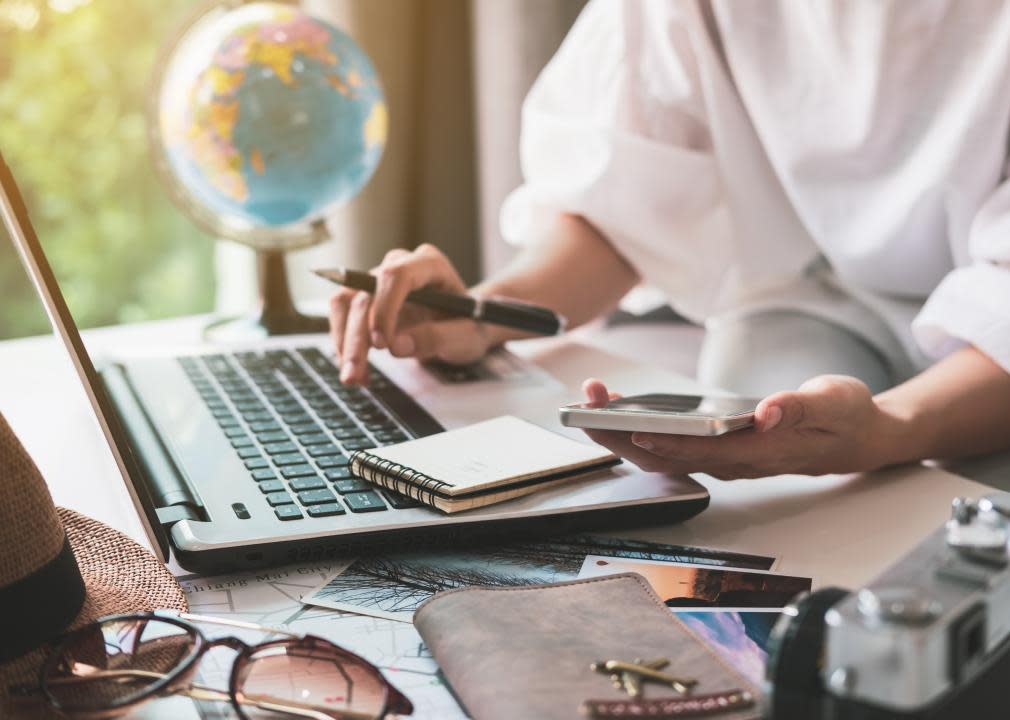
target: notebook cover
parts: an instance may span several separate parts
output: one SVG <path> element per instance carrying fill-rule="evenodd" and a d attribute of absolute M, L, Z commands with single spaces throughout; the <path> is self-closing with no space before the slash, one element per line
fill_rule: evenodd
<path fill-rule="evenodd" d="M 350 456 L 351 471 L 369 481 L 448 512 L 470 509 L 521 496 L 620 462 L 620 458 L 604 448 L 579 442 L 514 416 L 502 416 L 479 423 L 381 448 L 357 451 Z"/>
<path fill-rule="evenodd" d="M 414 614 L 414 623 L 466 711 L 476 720 L 513 720 L 518 717 L 556 720 L 580 718 L 580 705 L 587 700 L 628 700 L 627 694 L 613 687 L 609 677 L 589 670 L 594 661 L 645 658 L 668 658 L 671 662 L 664 672 L 698 679 L 694 694 L 702 695 L 739 689 L 759 698 L 759 690 L 704 644 L 667 608 L 640 575 L 627 574 L 555 584 L 509 588 L 473 587 L 439 593 L 422 604 Z M 728 720 L 751 720 L 760 716 L 756 705 L 711 716 Z M 644 685 L 645 700 L 684 697 L 658 684 Z"/>

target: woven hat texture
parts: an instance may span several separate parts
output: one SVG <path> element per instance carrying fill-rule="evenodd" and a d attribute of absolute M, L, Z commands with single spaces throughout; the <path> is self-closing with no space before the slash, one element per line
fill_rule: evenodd
<path fill-rule="evenodd" d="M 83 607 L 70 627 L 77 628 L 105 615 L 147 612 L 158 609 L 187 610 L 185 594 L 167 568 L 144 548 L 115 529 L 68 509 L 55 507 L 46 485 L 37 468 L 0 414 L 0 485 L 5 491 L 6 503 L 0 503 L 0 588 L 28 575 L 56 556 L 63 546 L 65 532 L 76 558 L 87 592 Z M 45 646 L 0 666 L 0 717 L 48 717 L 42 708 L 20 709 L 7 704 L 10 686 L 35 683 L 47 652 Z"/>
<path fill-rule="evenodd" d="M 4 418 L 0 414 L 0 486 L 4 491 L 4 502 L 0 503 L 0 588 L 23 578 L 54 558 L 62 549 L 64 542 L 64 532 L 47 486 L 33 461 Z"/>

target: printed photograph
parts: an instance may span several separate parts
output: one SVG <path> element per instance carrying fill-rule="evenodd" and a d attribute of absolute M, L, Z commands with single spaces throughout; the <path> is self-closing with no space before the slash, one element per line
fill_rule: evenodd
<path fill-rule="evenodd" d="M 421 553 L 366 557 L 353 561 L 312 592 L 302 598 L 303 603 L 409 622 L 418 606 L 433 594 L 443 590 L 477 585 L 518 586 L 559 582 L 577 579 L 588 555 L 722 567 L 748 567 L 767 570 L 775 563 L 773 558 L 684 546 L 668 545 L 598 536 L 571 536 L 562 538 L 480 548 L 466 552 Z"/>
<path fill-rule="evenodd" d="M 763 681 L 768 655 L 768 644 L 771 631 L 781 613 L 774 611 L 711 611 L 678 611 L 674 614 L 704 642 L 711 647 L 746 678 L 757 685 Z"/>
<path fill-rule="evenodd" d="M 798 594 L 811 588 L 811 579 L 736 568 L 714 568 L 676 562 L 667 562 L 589 555 L 584 562 L 579 578 L 596 577 L 632 572 L 643 575 L 666 605 L 672 608 L 758 608 L 777 609 L 783 607 Z"/>

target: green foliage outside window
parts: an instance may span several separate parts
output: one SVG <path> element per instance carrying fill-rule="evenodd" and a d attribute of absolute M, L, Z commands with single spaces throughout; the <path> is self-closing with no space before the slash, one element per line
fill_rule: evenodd
<path fill-rule="evenodd" d="M 17 176 L 38 233 L 77 322 L 84 328 L 206 311 L 212 306 L 214 287 L 211 241 L 173 207 L 155 176 L 147 144 L 144 115 L 152 69 L 160 45 L 195 4 L 191 0 L 7 0 L 0 0 L 0 150 Z M 0 339 L 47 332 L 49 327 L 7 236 L 0 226 Z"/>

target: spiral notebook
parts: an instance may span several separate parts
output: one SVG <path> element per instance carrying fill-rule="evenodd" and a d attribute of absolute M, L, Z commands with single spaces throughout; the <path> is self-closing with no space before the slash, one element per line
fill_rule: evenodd
<path fill-rule="evenodd" d="M 621 460 L 602 447 L 575 441 L 514 416 L 503 416 L 442 433 L 385 447 L 354 452 L 349 459 L 352 471 L 366 480 L 408 496 L 447 513 L 477 508 L 525 495 L 570 481 L 587 472 L 617 464 Z"/>

